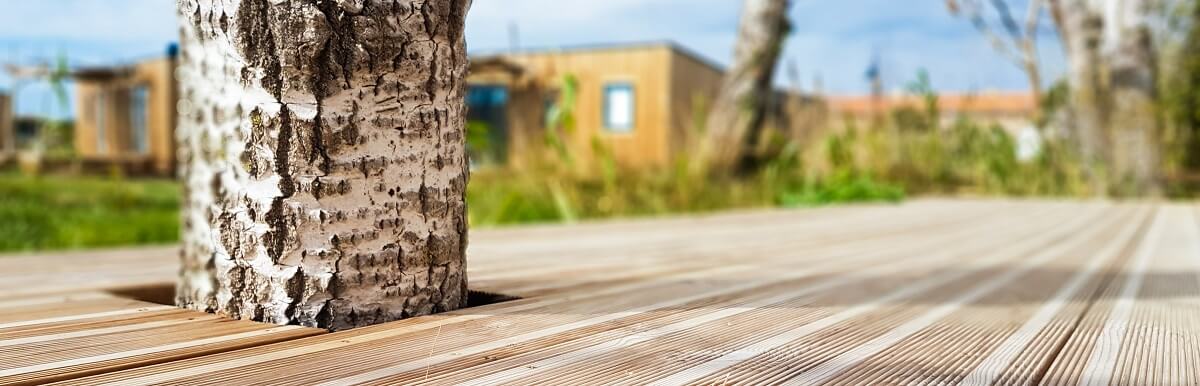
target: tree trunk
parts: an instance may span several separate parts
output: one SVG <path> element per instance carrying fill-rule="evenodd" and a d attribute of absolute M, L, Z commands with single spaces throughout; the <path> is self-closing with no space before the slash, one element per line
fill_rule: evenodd
<path fill-rule="evenodd" d="M 772 93 L 775 68 L 790 26 L 787 15 L 789 0 L 744 0 L 738 39 L 735 49 L 734 64 L 727 72 L 706 124 L 706 131 L 700 152 L 701 164 L 713 170 L 727 170 L 735 167 L 747 152 L 764 120 L 766 108 Z"/>
<path fill-rule="evenodd" d="M 1023 55 L 1022 66 L 1030 86 L 1031 96 L 1034 102 L 1035 110 L 1033 118 L 1034 123 L 1041 124 L 1044 120 L 1041 107 L 1043 102 L 1044 96 L 1042 90 L 1042 83 L 1040 70 L 1040 66 L 1037 60 L 1036 53 L 1028 54 Z M 1037 48 L 1030 47 L 1025 49 L 1032 51 Z M 1035 43 L 1031 42 L 1024 43 L 1033 46 Z"/>
<path fill-rule="evenodd" d="M 182 266 L 176 301 L 179 305 L 238 318 L 339 330 L 458 308 L 465 304 L 467 293 L 465 271 L 466 228 L 464 194 L 468 175 L 464 138 L 466 56 L 463 32 L 468 0 L 423 1 L 413 0 L 179 0 L 182 58 L 178 72 L 181 88 L 177 142 L 185 191 Z"/>
<path fill-rule="evenodd" d="M 1155 104 L 1157 96 L 1157 65 L 1149 23 L 1151 4 L 1146 0 L 1122 0 L 1109 8 L 1118 13 L 1107 18 L 1106 27 L 1110 40 L 1106 46 L 1110 74 L 1109 83 L 1112 106 L 1109 123 L 1112 142 L 1112 171 L 1126 194 L 1158 196 L 1162 194 L 1160 170 L 1161 166 L 1158 113 Z"/>
<path fill-rule="evenodd" d="M 1034 123 L 1040 126 L 1045 122 L 1042 106 L 1043 102 L 1042 82 L 1037 45 L 1040 21 L 1042 12 L 1045 6 L 1044 2 L 1040 0 L 1031 0 L 1028 5 L 1023 33 L 1017 43 L 1020 53 L 1022 67 L 1030 84 L 1031 96 L 1035 105 L 1035 112 L 1033 118 Z"/>
<path fill-rule="evenodd" d="M 1097 10 L 1092 7 L 1090 0 L 1064 0 L 1051 2 L 1069 63 L 1068 82 L 1070 88 L 1069 103 L 1069 113 L 1071 117 L 1070 133 L 1078 146 L 1084 169 L 1092 185 L 1093 194 L 1102 195 L 1108 192 L 1104 169 L 1108 160 L 1106 150 L 1109 146 L 1104 126 L 1106 119 L 1105 95 L 1100 48 L 1103 36 L 1103 19 Z"/>
<path fill-rule="evenodd" d="M 1188 173 L 1200 171 L 1200 5 L 1193 4 L 1190 11 L 1189 31 L 1173 66 L 1175 74 L 1168 87 L 1175 102 L 1170 104 L 1175 131 L 1174 146 L 1183 170 Z"/>
<path fill-rule="evenodd" d="M 1068 77 L 1071 90 L 1070 105 L 1075 135 L 1079 142 L 1082 157 L 1098 194 L 1115 188 L 1123 194 L 1162 195 L 1160 146 L 1158 131 L 1156 60 L 1149 23 L 1152 6 L 1148 0 L 1105 0 L 1100 3 L 1090 0 L 1063 0 L 1062 9 L 1054 9 L 1070 65 Z M 1120 185 L 1109 186 L 1110 178 Z M 1056 0 L 1051 6 L 1056 8 L 1060 5 Z"/>

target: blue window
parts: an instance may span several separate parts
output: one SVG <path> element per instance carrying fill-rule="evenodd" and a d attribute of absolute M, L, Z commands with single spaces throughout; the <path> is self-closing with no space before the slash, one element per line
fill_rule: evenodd
<path fill-rule="evenodd" d="M 603 96 L 603 119 L 604 127 L 607 131 L 615 133 L 629 133 L 633 131 L 635 118 L 635 95 L 633 85 L 629 83 L 610 83 L 605 85 Z"/>

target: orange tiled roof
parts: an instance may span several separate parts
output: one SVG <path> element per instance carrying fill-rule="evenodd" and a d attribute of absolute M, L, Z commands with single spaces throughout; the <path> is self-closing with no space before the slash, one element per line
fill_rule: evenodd
<path fill-rule="evenodd" d="M 1032 95 L 1027 93 L 980 93 L 978 94 L 943 94 L 938 96 L 938 107 L 944 113 L 1005 114 L 1025 114 L 1033 112 L 1037 105 Z M 920 107 L 923 103 L 920 96 L 904 95 L 906 96 L 885 96 L 878 99 L 872 96 L 831 96 L 826 98 L 831 110 L 835 112 L 862 115 L 888 111 L 901 107 Z"/>

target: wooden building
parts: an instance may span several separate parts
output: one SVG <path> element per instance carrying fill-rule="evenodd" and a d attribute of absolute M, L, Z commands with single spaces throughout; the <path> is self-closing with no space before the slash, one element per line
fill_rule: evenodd
<path fill-rule="evenodd" d="M 486 127 L 486 149 L 471 149 L 474 163 L 520 165 L 531 160 L 529 154 L 544 154 L 549 112 L 562 103 L 566 78 L 575 80 L 572 127 L 557 127 L 578 163 L 594 161 L 595 142 L 603 145 L 618 163 L 627 167 L 665 166 L 689 149 L 690 133 L 700 130 L 723 77 L 722 67 L 674 43 L 660 42 L 617 45 L 599 45 L 547 50 L 532 50 L 473 56 L 467 97 L 471 126 Z M 115 165 L 131 171 L 167 175 L 174 173 L 175 155 L 174 133 L 177 93 L 173 72 L 176 63 L 172 55 L 129 66 L 75 70 L 75 149 L 84 162 L 94 165 Z M 811 98 L 781 93 L 766 124 L 788 130 L 813 123 L 813 106 L 825 107 Z"/>
<path fill-rule="evenodd" d="M 164 57 L 145 61 L 129 66 L 83 69 L 73 72 L 76 85 L 74 145 L 77 154 L 85 164 L 118 166 L 130 172 L 164 175 L 173 174 L 175 165 L 174 128 L 177 97 L 174 75 L 175 61 L 173 52 Z"/>
<path fill-rule="evenodd" d="M 595 140 L 609 148 L 615 160 L 626 167 L 665 165 L 686 149 L 688 133 L 698 128 L 707 105 L 717 92 L 723 73 L 720 67 L 682 47 L 669 43 L 639 44 L 578 47 L 561 49 L 511 52 L 473 57 L 469 79 L 468 103 L 472 122 L 485 124 L 489 131 L 490 151 L 474 154 L 475 158 L 500 163 L 522 163 L 526 155 L 542 146 L 548 123 L 547 115 L 562 99 L 566 78 L 575 79 L 574 123 L 570 129 L 561 131 L 572 152 L 584 163 L 591 158 Z"/>

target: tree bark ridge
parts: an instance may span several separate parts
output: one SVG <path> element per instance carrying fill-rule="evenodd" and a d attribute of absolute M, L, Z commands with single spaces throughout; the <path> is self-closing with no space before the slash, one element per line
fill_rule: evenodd
<path fill-rule="evenodd" d="M 458 308 L 466 304 L 465 268 L 466 225 L 464 195 L 468 176 L 463 130 L 466 57 L 462 31 L 468 2 L 400 0 L 180 0 L 182 60 L 178 73 L 182 84 L 178 140 L 185 195 L 183 266 L 176 299 L 179 305 L 240 318 L 277 323 L 343 329 Z"/>

